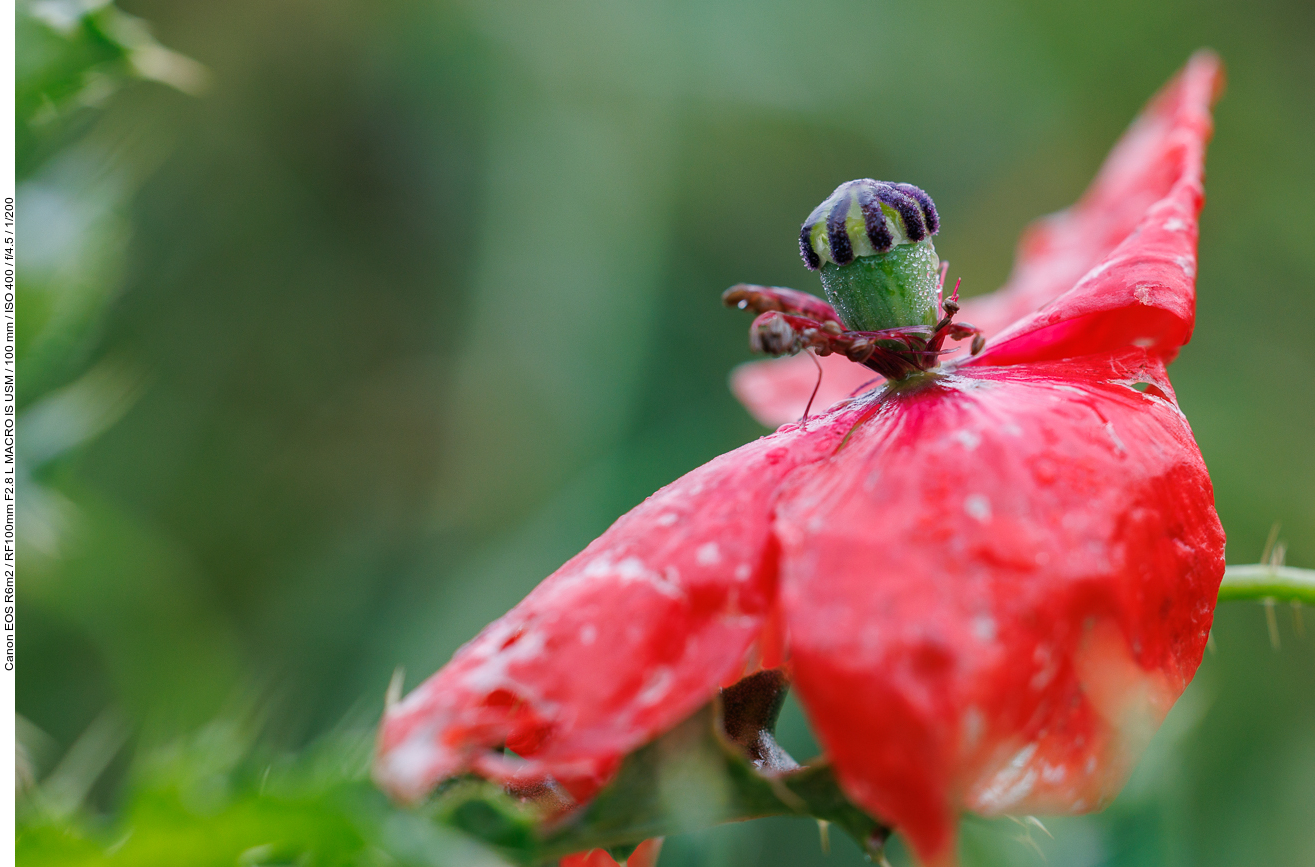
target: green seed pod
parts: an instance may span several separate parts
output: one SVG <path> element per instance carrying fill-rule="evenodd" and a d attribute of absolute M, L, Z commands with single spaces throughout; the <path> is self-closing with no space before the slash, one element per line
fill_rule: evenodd
<path fill-rule="evenodd" d="M 925 192 L 911 185 L 861 179 L 844 183 L 810 214 L 800 233 L 800 250 L 806 266 L 819 271 L 828 299 L 849 329 L 859 331 L 876 331 L 905 326 L 933 326 L 938 320 L 940 262 L 930 238 L 940 229 L 935 205 Z"/>

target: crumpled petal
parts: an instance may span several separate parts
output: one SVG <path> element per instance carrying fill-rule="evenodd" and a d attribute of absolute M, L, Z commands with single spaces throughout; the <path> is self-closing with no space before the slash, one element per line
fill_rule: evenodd
<path fill-rule="evenodd" d="M 1216 55 L 1201 51 L 1151 102 L 1117 144 L 1089 188 L 1075 206 L 1037 221 L 1024 232 L 1010 279 L 996 292 L 966 300 L 959 318 L 984 330 L 988 350 L 972 363 L 1008 364 L 1031 359 L 1071 357 L 1137 343 L 1154 348 L 1167 359 L 1190 337 L 1194 313 L 1195 250 L 1205 144 L 1211 133 L 1209 107 L 1222 85 L 1222 71 Z M 816 382 L 816 369 L 806 357 L 796 357 L 742 364 L 732 375 L 732 390 L 754 417 L 769 427 L 799 418 Z M 873 379 L 866 369 L 835 356 L 822 360 L 826 372 L 814 407 L 828 407 Z"/>
<path fill-rule="evenodd" d="M 963 317 L 991 333 L 987 350 L 967 364 L 1003 364 L 1080 356 L 1136 344 L 1170 361 L 1190 338 L 1194 321 L 1197 220 L 1203 201 L 1204 150 L 1212 132 L 1210 107 L 1222 85 L 1222 69 L 1215 54 L 1200 51 L 1148 106 L 1116 146 L 1085 196 L 1072 208 L 1037 223 L 1024 236 L 1014 274 L 1003 289 L 965 305 Z"/>
<path fill-rule="evenodd" d="M 969 366 L 926 386 L 864 397 L 868 412 L 833 459 L 793 476 L 780 497 L 775 527 L 781 546 L 781 598 L 797 690 L 812 723 L 851 799 L 907 834 L 925 864 L 953 863 L 954 818 L 959 809 L 986 814 L 1085 811 L 1110 799 L 1200 662 L 1223 569 L 1223 539 L 1206 470 L 1157 356 L 1136 348 L 1120 354 L 1014 367 Z"/>
<path fill-rule="evenodd" d="M 675 725 L 762 661 L 779 664 L 779 647 L 771 646 L 769 617 L 774 606 L 776 566 L 770 531 L 775 492 L 794 469 L 829 456 L 851 427 L 857 411 L 845 408 L 809 420 L 807 427 L 789 426 L 709 462 L 652 495 L 536 588 L 527 598 L 460 649 L 445 667 L 384 714 L 373 776 L 388 793 L 405 802 L 419 799 L 443 779 L 472 770 L 490 779 L 523 784 L 551 777 L 577 799 L 587 798 L 612 774 L 620 758 Z"/>

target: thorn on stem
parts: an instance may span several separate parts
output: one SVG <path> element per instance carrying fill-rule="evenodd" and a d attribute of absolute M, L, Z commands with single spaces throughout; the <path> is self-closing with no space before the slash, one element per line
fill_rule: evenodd
<path fill-rule="evenodd" d="M 821 851 L 825 854 L 830 854 L 831 849 L 830 845 L 829 828 L 830 823 L 826 820 L 818 819 L 817 821 Z"/>
<path fill-rule="evenodd" d="M 1275 610 L 1275 600 L 1272 598 L 1266 598 L 1263 602 L 1265 610 L 1266 618 L 1271 646 L 1275 652 L 1281 649 L 1280 637 Z"/>
<path fill-rule="evenodd" d="M 1276 569 L 1284 566 L 1286 557 L 1286 543 L 1283 541 L 1278 541 L 1274 546 L 1267 561 L 1268 565 Z"/>
<path fill-rule="evenodd" d="M 1009 820 L 1023 829 L 1032 828 L 1039 828 L 1043 834 L 1052 839 L 1055 839 L 1055 835 L 1041 824 L 1041 820 L 1033 816 L 1025 816 L 1021 818 L 1014 816 L 1008 816 Z"/>
<path fill-rule="evenodd" d="M 389 709 L 397 703 L 401 697 L 404 680 L 404 666 L 398 666 L 395 670 L 386 689 L 384 700 L 385 710 Z"/>
<path fill-rule="evenodd" d="M 1259 562 L 1272 565 L 1270 559 L 1281 528 L 1281 522 L 1275 521 L 1272 525 Z"/>
<path fill-rule="evenodd" d="M 1036 816 L 1029 815 L 1024 817 L 1024 821 L 1029 824 L 1036 827 L 1050 838 L 1054 839 L 1053 834 L 1051 834 L 1045 826 Z"/>

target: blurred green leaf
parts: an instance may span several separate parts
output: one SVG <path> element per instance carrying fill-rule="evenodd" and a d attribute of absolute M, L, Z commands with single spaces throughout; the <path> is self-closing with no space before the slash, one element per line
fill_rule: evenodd
<path fill-rule="evenodd" d="M 369 739 L 358 733 L 324 740 L 299 757 L 266 759 L 263 768 L 237 726 L 218 722 L 137 759 L 120 813 L 111 821 L 94 821 L 56 805 L 51 779 L 19 806 L 18 862 L 32 867 L 62 865 L 120 865 L 124 867 L 173 867 L 180 864 L 222 867 L 294 864 L 309 867 L 386 867 L 506 867 L 505 863 L 470 839 L 390 806 L 363 777 Z"/>

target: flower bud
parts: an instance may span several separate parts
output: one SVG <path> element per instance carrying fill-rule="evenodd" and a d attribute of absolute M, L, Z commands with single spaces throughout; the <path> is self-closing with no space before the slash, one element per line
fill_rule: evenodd
<path fill-rule="evenodd" d="M 819 271 L 828 299 L 850 330 L 875 331 L 905 326 L 934 325 L 938 318 L 940 263 L 930 238 L 939 230 L 939 220 L 933 201 L 923 190 L 911 185 L 859 179 L 841 185 L 809 215 L 800 232 L 800 251 L 808 269 Z"/>

